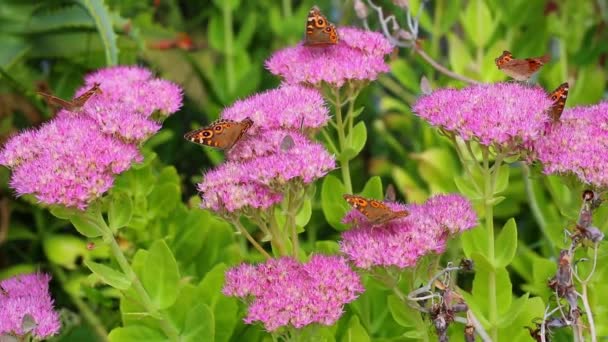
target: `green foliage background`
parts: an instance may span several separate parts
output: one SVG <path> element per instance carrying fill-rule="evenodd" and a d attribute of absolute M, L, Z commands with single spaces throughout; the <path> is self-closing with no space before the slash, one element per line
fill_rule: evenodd
<path fill-rule="evenodd" d="M 245 306 L 220 294 L 224 269 L 239 262 L 260 260 L 257 254 L 249 253 L 244 240 L 234 235 L 232 226 L 208 212 L 199 210 L 194 186 L 203 171 L 221 162 L 222 153 L 209 149 L 202 149 L 181 139 L 184 132 L 216 119 L 221 109 L 236 100 L 278 85 L 280 81 L 264 69 L 264 62 L 274 50 L 297 43 L 303 36 L 305 17 L 313 1 L 284 1 L 86 0 L 63 1 L 3 0 L 0 5 L 0 142 L 16 131 L 37 125 L 53 116 L 35 92 L 42 82 L 60 97 L 70 98 L 86 73 L 100 67 L 121 64 L 141 64 L 185 87 L 185 107 L 165 122 L 163 130 L 145 144 L 146 163 L 120 176 L 112 194 L 122 202 L 108 203 L 111 228 L 120 231 L 122 249 L 133 261 L 134 268 L 159 308 L 169 310 L 176 326 L 189 333 L 185 340 L 243 341 L 267 339 L 259 326 L 245 326 L 241 321 Z M 606 98 L 608 43 L 608 5 L 606 1 L 440 0 L 431 1 L 421 14 L 421 47 L 434 59 L 452 71 L 484 83 L 505 80 L 493 61 L 504 49 L 522 57 L 552 52 L 554 59 L 540 71 L 538 82 L 549 91 L 564 81 L 571 82 L 567 106 L 591 104 Z M 8 170 L 0 167 L 0 222 L 5 230 L 0 232 L 0 278 L 40 268 L 53 274 L 52 288 L 57 306 L 63 309 L 64 330 L 55 340 L 72 341 L 90 340 L 123 324 L 110 335 L 112 341 L 161 340 L 151 318 L 140 315 L 144 310 L 136 303 L 118 302 L 119 290 L 129 288 L 104 268 L 112 264 L 109 251 L 95 234 L 78 235 L 67 221 L 58 219 L 25 198 L 16 200 L 8 186 Z M 391 71 L 369 86 L 359 99 L 367 129 L 367 144 L 351 165 L 355 191 L 381 195 L 381 184 L 394 183 L 401 199 L 419 203 L 437 192 L 459 192 L 475 196 L 459 183 L 463 171 L 451 143 L 411 113 L 410 107 L 420 93 L 420 77 L 426 76 L 434 87 L 460 87 L 465 85 L 442 74 L 411 50 L 403 48 L 390 59 Z M 550 293 L 545 281 L 555 273 L 555 259 L 564 243 L 563 229 L 575 222 L 580 204 L 580 184 L 560 177 L 539 177 L 539 171 L 514 164 L 504 170 L 503 200 L 495 209 L 496 224 L 507 232 L 497 239 L 514 253 L 508 271 L 509 281 L 501 281 L 501 339 L 530 340 L 523 327 L 541 315 Z M 425 324 L 380 286 L 366 279 L 366 293 L 348 308 L 340 323 L 324 332 L 328 340 L 357 341 L 418 339 L 415 331 Z M 310 207 L 311 217 L 301 238 L 305 251 L 336 251 L 340 228 L 336 207 L 319 186 Z M 602 294 L 608 291 L 606 248 L 602 246 L 590 296 L 599 336 L 608 336 L 608 301 Z M 350 1 L 316 1 L 336 24 L 361 26 Z M 151 43 L 175 38 L 179 32 L 187 32 L 195 43 L 195 50 L 149 48 Z M 406 13 L 389 1 L 377 1 L 404 25 Z M 455 260 L 461 255 L 460 241 L 454 241 L 443 261 Z M 596 213 L 595 224 L 607 233 L 606 209 Z M 326 179 L 323 188 L 335 189 L 341 185 L 338 172 Z M 380 29 L 374 12 L 368 19 L 373 29 Z M 463 237 L 464 244 L 476 241 L 475 231 Z M 470 291 L 470 279 L 464 278 L 458 285 Z M 421 1 L 408 1 L 415 14 Z M 557 334 L 555 339 L 570 340 L 569 334 Z M 96 242 L 98 248 L 87 250 L 87 242 Z M 529 295 L 534 300 L 518 301 Z M 102 286 L 103 281 L 115 287 Z"/>

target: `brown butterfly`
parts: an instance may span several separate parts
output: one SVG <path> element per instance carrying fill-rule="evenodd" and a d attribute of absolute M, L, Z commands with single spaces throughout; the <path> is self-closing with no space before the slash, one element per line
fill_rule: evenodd
<path fill-rule="evenodd" d="M 356 195 L 343 194 L 343 197 L 351 206 L 363 214 L 373 224 L 382 224 L 395 219 L 405 217 L 409 215 L 409 212 L 405 210 L 401 211 L 394 211 L 382 202 L 373 199 L 369 199 Z"/>
<path fill-rule="evenodd" d="M 527 80 L 545 64 L 551 59 L 550 54 L 545 54 L 544 56 L 532 58 L 518 59 L 514 58 L 510 51 L 504 51 L 499 57 L 495 59 L 496 66 L 506 74 L 516 80 L 521 81 Z"/>
<path fill-rule="evenodd" d="M 553 102 L 552 106 L 548 109 L 548 113 L 553 122 L 558 122 L 564 109 L 568 94 L 569 88 L 568 82 L 566 82 L 561 84 L 558 88 L 551 92 L 550 97 Z"/>
<path fill-rule="evenodd" d="M 246 118 L 240 122 L 229 120 L 218 120 L 205 127 L 189 132 L 184 135 L 185 139 L 198 144 L 228 150 L 238 141 L 242 138 L 242 137 L 253 124 L 253 122 L 250 118 Z"/>
<path fill-rule="evenodd" d="M 49 104 L 59 107 L 64 108 L 70 111 L 76 111 L 80 109 L 94 94 L 102 94 L 102 90 L 100 88 L 100 83 L 95 83 L 92 87 L 80 96 L 70 101 L 61 99 L 61 98 L 42 92 L 36 92 L 40 95 L 44 97 Z"/>
<path fill-rule="evenodd" d="M 308 15 L 306 27 L 306 31 L 304 45 L 322 47 L 337 44 L 339 38 L 335 26 L 328 21 L 326 17 L 322 14 L 317 6 L 313 6 Z"/>

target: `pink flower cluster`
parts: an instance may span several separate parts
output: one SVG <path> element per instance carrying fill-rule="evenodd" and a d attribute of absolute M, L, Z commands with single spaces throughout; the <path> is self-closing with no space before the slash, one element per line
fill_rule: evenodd
<path fill-rule="evenodd" d="M 485 145 L 501 145 L 513 143 L 520 143 L 525 144 L 538 138 L 542 133 L 549 118 L 545 111 L 551 106 L 552 102 L 546 92 L 541 87 L 531 87 L 512 82 L 476 85 L 460 89 L 439 89 L 419 99 L 413 107 L 413 111 L 431 124 L 453 132 L 465 140 L 476 140 Z"/>
<path fill-rule="evenodd" d="M 50 296 L 49 291 L 49 286 L 50 276 L 46 274 L 36 273 L 37 274 L 20 275 L 1 281 L 0 282 L 0 336 L 7 334 L 15 336 L 23 336 L 25 332 L 23 330 L 23 319 L 25 315 L 30 315 L 34 320 L 34 325 L 33 329 L 30 333 L 37 339 L 46 339 L 58 333 L 61 327 L 58 313 L 53 308 L 53 300 Z"/>
<path fill-rule="evenodd" d="M 543 137 L 534 143 L 535 156 L 543 165 L 545 173 L 550 174 L 556 173 L 565 174 L 574 174 L 585 183 L 602 188 L 608 188 L 608 102 L 604 102 L 592 106 L 571 108 L 564 111 L 559 122 L 551 126 Z"/>
<path fill-rule="evenodd" d="M 357 210 L 352 210 L 343 218 L 343 223 L 356 223 L 356 227 L 342 233 L 341 249 L 354 263 L 358 267 L 368 269 L 377 266 L 381 267 L 394 266 L 401 268 L 413 267 L 421 257 L 429 253 L 442 253 L 445 249 L 448 238 L 452 235 L 475 227 L 478 220 L 470 202 L 460 195 L 452 194 L 448 195 L 438 195 L 431 198 L 425 203 L 420 205 L 413 204 L 387 203 L 392 210 L 409 210 L 410 216 L 390 221 L 380 227 L 374 226 Z"/>
<path fill-rule="evenodd" d="M 309 262 L 302 264 L 291 258 L 272 259 L 263 264 L 255 265 L 243 264 L 229 270 L 226 274 L 226 279 L 223 293 L 228 296 L 242 297 L 250 303 L 244 323 L 262 322 L 267 331 L 274 331 L 282 327 L 289 326 L 299 328 L 315 323 L 326 325 L 332 325 L 339 319 L 343 312 L 343 306 L 356 299 L 358 295 L 364 291 L 360 278 L 349 266 L 344 258 L 336 256 L 313 255 Z"/>
<path fill-rule="evenodd" d="M 115 175 L 127 170 L 133 162 L 142 161 L 137 145 L 160 129 L 160 124 L 151 118 L 152 112 L 159 112 L 161 116 L 171 114 L 181 106 L 181 91 L 177 86 L 163 80 L 152 79 L 149 71 L 143 68 L 122 66 L 102 69 L 86 77 L 86 84 L 76 94 L 86 91 L 97 81 L 103 93 L 93 95 L 78 112 L 62 110 L 57 117 L 36 129 L 24 131 L 8 140 L 0 152 L 0 164 L 8 166 L 13 172 L 10 183 L 18 195 L 33 194 L 41 203 L 56 204 L 83 209 L 92 201 L 102 195 L 112 186 Z"/>
<path fill-rule="evenodd" d="M 260 94 L 238 102 L 223 111 L 223 119 L 241 120 L 248 116 L 255 122 L 246 135 L 227 153 L 228 161 L 215 169 L 205 173 L 203 181 L 198 186 L 202 200 L 201 207 L 218 211 L 233 212 L 249 208 L 266 209 L 282 201 L 286 183 L 301 182 L 308 184 L 335 168 L 335 160 L 322 145 L 312 141 L 300 133 L 300 129 L 315 130 L 326 124 L 329 119 L 327 110 L 320 95 L 316 90 L 295 85 L 283 87 Z M 287 148 L 282 147 L 283 141 L 289 136 L 294 145 Z"/>
<path fill-rule="evenodd" d="M 340 39 L 336 45 L 325 47 L 311 47 L 300 44 L 296 46 L 286 48 L 275 53 L 266 62 L 267 68 L 274 74 L 280 76 L 289 84 L 303 83 L 317 86 L 326 83 L 335 87 L 340 87 L 350 81 L 368 81 L 375 80 L 380 73 L 388 72 L 389 68 L 384 59 L 394 48 L 382 34 L 348 27 L 337 28 Z"/>

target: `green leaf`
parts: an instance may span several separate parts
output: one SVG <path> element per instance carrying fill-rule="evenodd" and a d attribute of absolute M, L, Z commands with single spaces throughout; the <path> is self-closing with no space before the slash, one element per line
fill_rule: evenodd
<path fill-rule="evenodd" d="M 116 34 L 114 33 L 110 11 L 105 5 L 103 0 L 78 0 L 78 3 L 82 5 L 93 19 L 97 28 L 100 37 L 105 49 L 106 60 L 107 66 L 113 66 L 118 64 L 118 49 L 116 41 Z"/>
<path fill-rule="evenodd" d="M 193 341 L 191 342 L 208 341 L 213 342 L 215 339 L 214 318 L 213 313 L 207 305 L 203 304 L 199 304 L 189 310 L 187 315 L 183 332 L 181 335 L 180 341 Z"/>
<path fill-rule="evenodd" d="M 157 342 L 163 342 L 168 339 L 160 332 L 145 326 L 131 325 L 126 327 L 121 327 L 113 329 L 109 334 L 108 337 L 111 342 L 131 342 L 136 341 Z"/>
<path fill-rule="evenodd" d="M 379 176 L 372 176 L 366 183 L 361 193 L 361 197 L 362 196 L 379 200 L 383 200 L 383 190 L 382 181 Z"/>
<path fill-rule="evenodd" d="M 149 195 L 148 198 L 148 210 L 150 217 L 164 217 L 168 215 L 180 201 L 180 191 L 178 186 L 173 184 L 162 184 L 155 187 Z"/>
<path fill-rule="evenodd" d="M 325 240 L 321 241 L 316 241 L 314 250 L 321 253 L 326 254 L 338 254 L 340 251 L 340 246 L 338 242 L 331 240 Z"/>
<path fill-rule="evenodd" d="M 163 240 L 158 240 L 150 247 L 148 256 L 142 274 L 142 283 L 153 301 L 159 309 L 165 309 L 171 306 L 175 301 L 177 297 L 180 277 L 177 263 L 171 251 Z"/>
<path fill-rule="evenodd" d="M 348 324 L 348 327 L 345 332 L 341 340 L 343 342 L 367 342 L 371 341 L 370 338 L 365 329 L 360 323 L 358 316 L 352 316 Z"/>
<path fill-rule="evenodd" d="M 235 48 L 241 51 L 245 51 L 251 42 L 253 36 L 256 31 L 256 21 L 257 17 L 256 12 L 250 12 L 246 17 L 244 21 L 241 25 L 238 34 L 235 39 Z"/>
<path fill-rule="evenodd" d="M 367 139 L 367 130 L 364 122 L 362 121 L 356 125 L 346 138 L 349 143 L 340 156 L 340 160 L 350 160 L 357 156 L 361 151 L 364 147 Z"/>
<path fill-rule="evenodd" d="M 470 68 L 473 62 L 473 60 L 464 43 L 457 34 L 450 33 L 446 36 L 448 37 L 449 49 L 450 52 L 448 56 L 450 62 L 451 68 L 454 72 L 461 74 L 469 74 Z"/>
<path fill-rule="evenodd" d="M 517 319 L 525 307 L 529 297 L 529 294 L 525 294 L 514 301 L 507 311 L 499 317 L 498 324 L 499 328 L 503 328 L 508 327 L 511 323 Z"/>
<path fill-rule="evenodd" d="M 197 297 L 201 299 L 204 303 L 208 305 L 213 314 L 215 325 L 215 341 L 217 342 L 229 340 L 237 323 L 237 313 L 238 309 L 236 300 L 233 298 L 229 298 L 223 295 L 221 291 L 225 281 L 225 273 L 227 269 L 226 264 L 220 263 L 207 273 L 204 278 L 197 287 L 198 291 Z"/>
<path fill-rule="evenodd" d="M 510 165 L 506 164 L 500 167 L 497 171 L 496 179 L 495 188 L 494 194 L 498 194 L 501 193 L 507 189 L 509 183 Z"/>
<path fill-rule="evenodd" d="M 85 260 L 84 263 L 87 267 L 105 283 L 119 290 L 126 290 L 131 286 L 131 282 L 126 276 L 126 275 L 103 264 L 100 264 L 89 260 Z"/>
<path fill-rule="evenodd" d="M 465 32 L 470 40 L 479 48 L 484 47 L 491 37 L 497 24 L 497 22 L 493 19 L 489 9 L 484 0 L 474 0 L 469 2 L 461 18 L 461 23 L 463 26 Z"/>
<path fill-rule="evenodd" d="M 85 212 L 83 212 L 76 214 L 72 215 L 69 219 L 72 224 L 76 229 L 79 233 L 89 238 L 92 238 L 102 236 L 103 229 L 102 224 L 97 218 L 93 217 Z"/>
<path fill-rule="evenodd" d="M 469 259 L 473 253 L 479 253 L 486 257 L 489 255 L 489 251 L 488 240 L 486 234 L 486 228 L 483 226 L 479 226 L 465 232 L 461 235 L 462 247 L 465 254 Z"/>
<path fill-rule="evenodd" d="M 83 7 L 74 5 L 68 6 L 57 8 L 47 11 L 35 12 L 25 30 L 28 34 L 37 33 L 44 33 L 55 30 L 75 28 L 82 28 L 95 29 L 95 23 L 92 18 Z"/>
<path fill-rule="evenodd" d="M 408 62 L 404 59 L 396 59 L 390 62 L 390 66 L 392 74 L 404 87 L 409 89 L 410 91 L 417 92 L 419 91 L 419 74 L 414 71 Z"/>
<path fill-rule="evenodd" d="M 490 297 L 490 283 L 495 284 L 496 292 L 494 296 L 496 299 L 498 310 L 502 313 L 506 312 L 511 305 L 512 299 L 512 284 L 510 280 L 508 272 L 503 268 L 497 268 L 492 271 L 492 267 L 486 259 L 477 253 L 477 258 L 473 258 L 475 262 L 477 270 L 475 274 L 472 293 L 473 297 L 484 300 Z M 495 279 L 491 283 L 490 279 L 493 272 Z M 487 301 L 485 306 L 487 307 Z M 485 316 L 488 317 L 487 313 Z"/>
<path fill-rule="evenodd" d="M 303 204 L 300 210 L 296 216 L 296 222 L 297 226 L 302 227 L 306 226 L 310 220 L 312 215 L 312 206 L 310 198 L 307 198 L 303 203 Z"/>
<path fill-rule="evenodd" d="M 223 52 L 224 46 L 224 39 L 225 32 L 224 34 L 223 26 L 222 17 L 214 15 L 210 17 L 207 29 L 207 39 L 211 47 L 215 50 Z"/>
<path fill-rule="evenodd" d="M 517 239 L 517 227 L 514 218 L 512 218 L 507 221 L 498 235 L 495 244 L 496 248 L 496 252 L 495 267 L 500 268 L 505 267 L 511 263 L 516 253 L 518 240 Z"/>
<path fill-rule="evenodd" d="M 468 198 L 473 200 L 482 198 L 482 194 L 479 192 L 475 186 L 474 181 L 471 177 L 466 177 L 458 176 L 454 178 L 454 182 L 458 190 L 464 195 Z"/>
<path fill-rule="evenodd" d="M 394 320 L 400 325 L 404 327 L 415 327 L 417 323 L 416 321 L 419 320 L 420 315 L 413 312 L 413 310 L 404 303 L 397 297 L 394 295 L 389 295 L 387 299 L 388 307 L 391 314 Z"/>
<path fill-rule="evenodd" d="M 118 192 L 111 195 L 108 211 L 108 224 L 114 233 L 119 229 L 127 226 L 131 220 L 133 213 L 133 203 L 130 197 L 126 194 L 122 192 Z"/>
<path fill-rule="evenodd" d="M 85 242 L 75 235 L 61 234 L 51 234 L 47 235 L 44 235 L 43 244 L 44 252 L 48 260 L 55 264 L 60 265 L 68 269 L 73 270 L 77 269 L 76 261 L 84 255 L 87 251 Z"/>
<path fill-rule="evenodd" d="M 326 219 L 331 226 L 339 231 L 343 231 L 347 229 L 347 226 L 341 223 L 342 219 L 347 212 L 349 207 L 345 200 L 343 199 L 343 195 L 346 191 L 345 187 L 339 179 L 333 175 L 329 175 L 324 178 L 321 193 L 321 199 L 322 209 Z"/>
<path fill-rule="evenodd" d="M 31 46 L 23 39 L 19 37 L 9 36 L 11 35 L 2 34 L 0 37 L 0 46 L 2 46 L 2 49 L 0 49 L 0 68 L 5 69 L 9 69 L 15 62 L 19 60 L 30 50 Z"/>

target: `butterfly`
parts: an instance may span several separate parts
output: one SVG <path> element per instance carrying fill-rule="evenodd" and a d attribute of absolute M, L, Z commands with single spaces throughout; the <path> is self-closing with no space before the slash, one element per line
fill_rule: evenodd
<path fill-rule="evenodd" d="M 195 143 L 216 148 L 229 150 L 234 144 L 240 140 L 247 131 L 253 124 L 253 121 L 249 118 L 246 118 L 240 122 L 222 119 L 216 121 L 205 127 L 189 132 L 184 135 L 185 139 Z"/>
<path fill-rule="evenodd" d="M 495 61 L 496 66 L 506 74 L 516 80 L 521 81 L 527 80 L 545 64 L 551 59 L 550 54 L 545 54 L 544 56 L 532 58 L 518 59 L 514 58 L 510 51 L 504 51 Z"/>
<path fill-rule="evenodd" d="M 306 31 L 304 45 L 322 47 L 337 44 L 339 38 L 335 26 L 328 21 L 326 17 L 322 14 L 317 6 L 313 6 L 309 12 L 306 25 Z"/>
<path fill-rule="evenodd" d="M 388 207 L 385 203 L 377 200 L 364 198 L 364 197 L 356 195 L 344 194 L 343 197 L 351 206 L 360 212 L 373 224 L 382 224 L 391 221 L 391 220 L 408 216 L 409 212 L 405 210 L 399 211 L 394 211 Z"/>
<path fill-rule="evenodd" d="M 100 87 L 100 83 L 95 83 L 92 87 L 84 93 L 78 97 L 70 101 L 64 100 L 58 97 L 42 92 L 36 92 L 40 95 L 44 97 L 49 104 L 66 109 L 70 111 L 76 111 L 80 109 L 89 99 L 91 97 L 96 94 L 101 94 L 103 93 Z"/>
<path fill-rule="evenodd" d="M 281 142 L 280 147 L 281 151 L 285 152 L 290 150 L 291 149 L 295 146 L 295 142 L 292 136 L 288 134 L 286 135 L 285 135 Z"/>
<path fill-rule="evenodd" d="M 548 109 L 548 113 L 553 122 L 558 122 L 563 111 L 568 94 L 569 86 L 568 82 L 564 82 L 556 89 L 550 93 L 550 97 L 553 102 L 552 106 Z"/>

